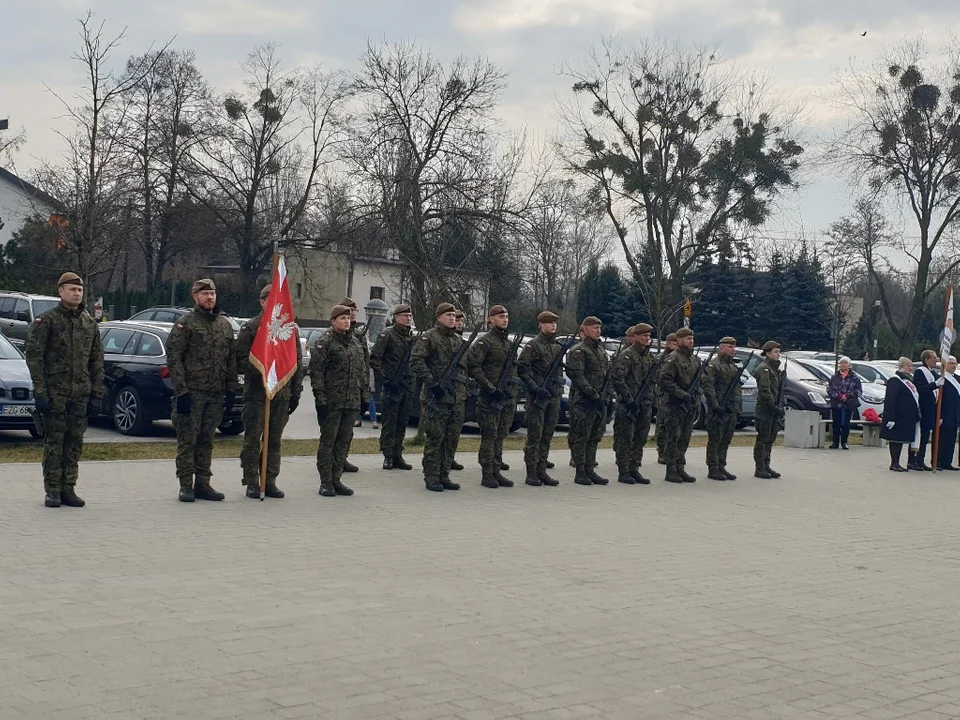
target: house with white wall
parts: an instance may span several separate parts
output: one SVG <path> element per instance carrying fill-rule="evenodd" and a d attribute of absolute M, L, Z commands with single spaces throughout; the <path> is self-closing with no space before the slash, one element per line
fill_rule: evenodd
<path fill-rule="evenodd" d="M 46 220 L 56 212 L 57 202 L 44 192 L 5 168 L 0 167 L 0 224 L 0 247 L 4 246 L 29 219 L 36 216 Z"/>

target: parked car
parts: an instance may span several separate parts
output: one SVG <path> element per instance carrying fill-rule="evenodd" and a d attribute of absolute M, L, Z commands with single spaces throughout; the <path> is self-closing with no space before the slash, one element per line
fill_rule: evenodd
<path fill-rule="evenodd" d="M 168 306 L 156 306 L 139 312 L 130 317 L 127 321 L 136 322 L 149 322 L 174 323 L 181 317 L 191 312 L 191 308 Z M 223 314 L 230 324 L 236 337 L 239 333 L 242 324 L 236 319 L 229 315 Z"/>
<path fill-rule="evenodd" d="M 781 368 L 786 361 L 786 378 L 783 391 L 783 398 L 786 410 L 805 410 L 819 412 L 824 419 L 829 419 L 830 415 L 829 401 L 825 382 L 801 364 L 795 354 L 792 358 L 788 356 L 781 360 Z M 752 375 L 754 371 L 763 359 L 759 351 L 750 358 L 755 349 L 739 347 L 736 350 L 736 357 L 747 364 L 745 370 Z"/>
<path fill-rule="evenodd" d="M 896 373 L 896 362 L 891 362 L 885 365 L 883 362 L 851 361 L 851 368 L 866 382 L 877 384 L 885 384 L 888 379 Z"/>
<path fill-rule="evenodd" d="M 26 430 L 34 437 L 40 436 L 33 419 L 34 401 L 32 381 L 24 356 L 10 341 L 0 334 L 0 429 Z"/>
<path fill-rule="evenodd" d="M 877 384 L 867 380 L 860 374 L 853 370 L 861 380 L 862 392 L 857 410 L 852 419 L 857 420 L 863 417 L 864 412 L 872 407 L 878 414 L 882 414 L 885 389 L 878 388 Z M 799 363 L 829 384 L 835 372 L 832 362 L 822 362 L 814 360 L 810 360 L 791 358 L 791 362 Z"/>
<path fill-rule="evenodd" d="M 131 321 L 102 323 L 99 328 L 104 349 L 104 368 L 106 392 L 102 415 L 111 418 L 117 430 L 126 435 L 141 435 L 147 432 L 155 420 L 171 419 L 173 387 L 167 362 L 166 343 L 173 323 L 150 323 Z M 224 435 L 236 435 L 244 431 L 241 419 L 242 396 L 238 395 L 233 410 L 225 414 L 219 429 Z"/>
<path fill-rule="evenodd" d="M 32 324 L 37 321 L 39 317 L 59 304 L 59 298 L 55 297 L 39 295 L 32 295 L 20 292 L 0 291 L 0 331 L 16 347 L 23 349 Z"/>

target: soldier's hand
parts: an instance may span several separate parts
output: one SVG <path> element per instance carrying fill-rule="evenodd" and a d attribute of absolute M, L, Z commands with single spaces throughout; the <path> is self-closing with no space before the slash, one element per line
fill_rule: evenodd
<path fill-rule="evenodd" d="M 430 392 L 434 399 L 438 401 L 442 400 L 446 394 L 445 390 L 439 385 L 435 385 L 430 388 Z"/>
<path fill-rule="evenodd" d="M 488 393 L 488 398 L 493 402 L 502 402 L 506 397 L 506 393 L 498 388 L 494 387 L 493 390 Z"/>
<path fill-rule="evenodd" d="M 228 391 L 225 395 L 225 412 L 228 413 L 232 411 L 235 404 L 236 397 L 235 393 Z"/>
<path fill-rule="evenodd" d="M 97 416 L 100 414 L 102 407 L 102 399 L 99 397 L 91 396 L 87 405 L 87 415 L 89 419 Z"/>
<path fill-rule="evenodd" d="M 329 407 L 326 405 L 321 405 L 317 404 L 316 407 L 316 412 L 318 423 L 322 424 L 326 421 L 329 415 Z"/>
<path fill-rule="evenodd" d="M 294 395 L 290 397 L 288 408 L 288 414 L 293 414 L 299 406 L 300 400 L 299 396 Z"/>
<path fill-rule="evenodd" d="M 550 399 L 552 394 L 547 388 L 537 387 L 533 392 L 535 399 L 542 402 L 546 401 Z"/>
<path fill-rule="evenodd" d="M 192 401 L 190 392 L 179 395 L 176 399 L 176 407 L 178 415 L 189 416 L 192 408 Z"/>
<path fill-rule="evenodd" d="M 35 397 L 35 410 L 42 415 L 45 415 L 50 413 L 52 409 L 52 404 L 49 398 L 45 397 Z"/>

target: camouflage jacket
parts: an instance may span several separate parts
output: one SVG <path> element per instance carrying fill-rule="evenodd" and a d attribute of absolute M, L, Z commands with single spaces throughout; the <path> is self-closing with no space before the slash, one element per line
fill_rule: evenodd
<path fill-rule="evenodd" d="M 566 358 L 566 370 L 578 400 L 581 395 L 588 398 L 597 398 L 604 384 L 609 362 L 607 354 L 600 341 L 586 338 L 572 347 Z"/>
<path fill-rule="evenodd" d="M 424 333 L 414 347 L 411 359 L 411 369 L 423 385 L 422 402 L 428 402 L 431 397 L 428 390 L 441 379 L 464 341 L 459 333 L 452 328 L 447 328 L 439 324 Z M 447 394 L 440 403 L 447 405 L 455 405 L 459 400 L 460 386 L 465 388 L 466 382 L 459 384 L 456 398 Z M 463 358 L 460 369 L 461 373 L 465 370 Z"/>
<path fill-rule="evenodd" d="M 714 356 L 704 370 L 702 386 L 707 405 L 710 410 L 715 410 L 723 400 L 726 393 L 732 387 L 723 409 L 727 412 L 733 414 L 739 414 L 742 409 L 742 399 L 740 378 L 741 370 L 740 366 L 735 363 L 733 359 L 718 354 Z"/>
<path fill-rule="evenodd" d="M 399 382 L 405 383 L 410 389 L 413 385 L 413 375 L 408 362 L 406 371 L 398 376 L 398 371 L 405 358 L 410 344 L 414 342 L 412 327 L 395 324 L 383 332 L 377 340 L 370 355 L 369 363 L 374 372 L 378 386 L 395 379 Z"/>
<path fill-rule="evenodd" d="M 659 390 L 661 407 L 670 408 L 676 408 L 684 401 L 700 367 L 702 361 L 690 350 L 678 348 L 665 360 L 661 368 Z"/>
<path fill-rule="evenodd" d="M 485 404 L 490 393 L 494 391 L 501 379 L 512 346 L 507 330 L 494 328 L 479 337 L 467 353 L 467 364 L 469 376 L 477 382 L 480 388 L 479 403 Z M 512 383 L 507 386 L 508 396 L 516 397 L 516 384 Z M 509 372 L 510 379 L 517 378 L 515 365 Z"/>
<path fill-rule="evenodd" d="M 774 361 L 765 357 L 753 372 L 757 382 L 756 416 L 762 419 L 771 419 L 774 415 L 780 395 L 780 387 L 783 380 L 783 372 L 780 368 L 780 361 Z"/>
<path fill-rule="evenodd" d="M 73 311 L 60 304 L 55 308 L 43 314 L 30 330 L 25 348 L 27 364 L 32 378 L 35 397 L 51 399 L 60 398 L 75 400 L 85 400 L 91 396 L 103 398 L 104 394 L 104 368 L 103 349 L 97 324 L 81 305 Z"/>
<path fill-rule="evenodd" d="M 167 361 L 176 396 L 193 391 L 214 393 L 239 392 L 240 388 L 237 376 L 237 359 L 233 331 L 229 322 L 221 316 L 219 306 L 210 311 L 196 307 L 192 312 L 180 318 L 171 330 L 167 343 Z"/>
<path fill-rule="evenodd" d="M 309 373 L 316 405 L 336 409 L 358 410 L 369 401 L 369 374 L 360 345 L 352 332 L 341 332 L 331 329 L 316 341 L 311 353 Z"/>
<path fill-rule="evenodd" d="M 647 379 L 649 373 L 654 372 L 655 360 L 648 348 L 635 344 L 631 344 L 620 352 L 612 361 L 611 376 L 613 386 L 617 394 L 618 402 L 634 402 L 641 387 Z M 652 404 L 654 386 L 652 377 L 646 385 L 641 403 L 645 405 Z"/>
<path fill-rule="evenodd" d="M 251 349 L 262 321 L 263 312 L 249 320 L 242 326 L 236 342 L 237 368 L 239 373 L 244 376 L 243 395 L 245 402 L 265 402 L 266 398 L 262 375 L 258 369 L 251 363 L 249 358 Z M 286 385 L 275 395 L 275 399 L 287 399 L 301 396 L 304 373 L 302 362 L 302 351 L 298 334 L 295 332 L 297 359 L 297 365 L 294 374 Z"/>
<path fill-rule="evenodd" d="M 555 339 L 555 335 L 548 335 L 541 332 L 527 343 L 521 352 L 517 362 L 517 368 L 519 376 L 524 382 L 530 393 L 542 386 L 551 387 L 551 382 L 547 382 L 547 375 L 556 358 L 563 348 Z M 552 387 L 555 391 L 555 396 L 560 396 L 564 388 L 562 363 L 558 363 L 552 379 Z"/>
<path fill-rule="evenodd" d="M 369 326 L 365 324 L 362 329 L 358 331 L 358 325 L 354 320 L 351 324 L 350 332 L 360 348 L 363 356 L 364 367 L 368 372 L 369 377 L 370 361 L 370 352 L 367 341 L 368 335 L 367 333 Z"/>

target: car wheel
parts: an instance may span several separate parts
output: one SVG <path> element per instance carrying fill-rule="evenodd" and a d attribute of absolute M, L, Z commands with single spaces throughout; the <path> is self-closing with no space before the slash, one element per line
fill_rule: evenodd
<path fill-rule="evenodd" d="M 30 434 L 33 439 L 39 439 L 43 437 L 43 434 L 39 431 L 35 425 L 31 424 L 28 429 Z"/>
<path fill-rule="evenodd" d="M 693 420 L 693 427 L 698 430 L 704 430 L 706 427 L 706 414 L 702 405 L 699 401 L 696 405 L 696 413 Z"/>
<path fill-rule="evenodd" d="M 151 421 L 147 414 L 146 409 L 138 392 L 134 387 L 128 385 L 119 389 L 114 396 L 112 407 L 112 415 L 114 424 L 117 430 L 122 434 L 131 436 L 144 434 L 151 425 Z"/>
<path fill-rule="evenodd" d="M 227 421 L 221 424 L 218 428 L 221 434 L 231 436 L 240 435 L 244 430 L 244 426 L 242 420 L 234 420 L 230 421 Z"/>
<path fill-rule="evenodd" d="M 512 422 L 510 428 L 510 432 L 515 432 L 520 429 L 524 425 L 525 421 L 525 412 L 516 412 L 513 417 Z"/>

